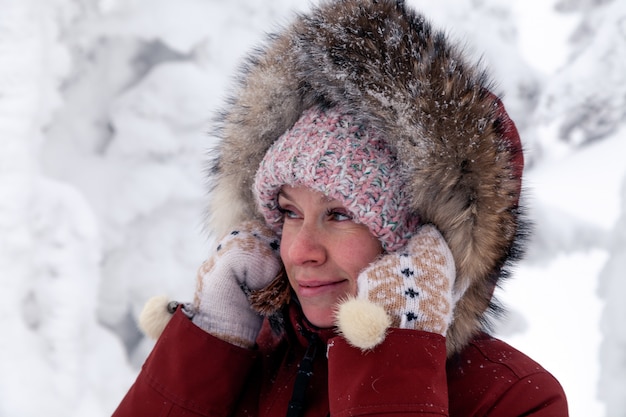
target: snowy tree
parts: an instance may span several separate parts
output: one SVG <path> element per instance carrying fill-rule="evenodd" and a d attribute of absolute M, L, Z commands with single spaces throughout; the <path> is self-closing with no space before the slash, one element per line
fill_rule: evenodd
<path fill-rule="evenodd" d="M 599 277 L 599 292 L 605 303 L 602 314 L 601 330 L 603 337 L 600 353 L 603 365 L 601 369 L 599 396 L 606 404 L 607 417 L 618 417 L 626 415 L 626 375 L 623 368 L 615 364 L 626 364 L 626 331 L 623 324 L 626 319 L 626 305 L 623 300 L 626 288 L 623 278 L 626 270 L 626 177 L 624 177 L 623 185 L 621 191 L 621 215 L 612 233 L 609 252 L 610 256 Z"/>
<path fill-rule="evenodd" d="M 540 107 L 541 121 L 554 124 L 558 139 L 573 146 L 579 146 L 614 135 L 626 122 L 626 3 L 618 0 L 594 1 L 562 1 L 557 8 L 561 13 L 579 15 L 580 22 L 570 38 L 571 54 L 568 63 L 552 77 L 542 98 Z"/>
<path fill-rule="evenodd" d="M 84 198 L 72 185 L 47 177 L 42 171 L 39 158 L 41 145 L 55 109 L 62 105 L 60 87 L 69 67 L 69 54 L 58 38 L 63 14 L 72 10 L 56 3 L 3 2 L 0 20 L 0 47 L 3 59 L 0 80 L 0 135 L 2 142 L 0 157 L 0 290 L 4 300 L 1 308 L 0 337 L 0 416 L 35 416 L 44 412 L 49 415 L 100 415 L 111 398 L 121 395 L 120 387 L 129 383 L 133 374 L 125 365 L 125 356 L 118 338 L 97 325 L 96 316 L 97 291 L 100 274 L 100 238 L 96 217 Z M 114 371 L 105 364 L 119 362 L 118 368 Z"/>
<path fill-rule="evenodd" d="M 540 111 L 543 121 L 554 125 L 559 139 L 571 146 L 583 147 L 600 140 L 624 141 L 626 137 L 626 3 L 618 0 L 564 1 L 559 2 L 557 10 L 567 14 L 579 14 L 581 19 L 571 38 L 572 53 L 568 64 L 556 73 L 543 96 Z M 626 391 L 626 375 L 621 364 L 625 363 L 626 338 L 623 325 L 626 315 L 622 299 L 626 291 L 623 281 L 626 255 L 626 188 L 621 187 L 621 214 L 618 220 L 609 227 L 605 243 L 609 253 L 609 258 L 599 277 L 599 293 L 604 301 L 601 325 L 602 332 L 600 385 L 598 390 L 600 398 L 606 403 L 607 416 L 626 416 L 626 403 L 624 395 Z M 623 176 L 623 169 L 608 165 L 607 172 L 612 181 L 619 181 Z M 573 241 L 587 240 L 579 234 Z M 618 164 L 624 166 L 623 160 Z"/>
<path fill-rule="evenodd" d="M 601 324 L 602 342 L 600 352 L 586 360 L 600 362 L 599 384 L 594 394 L 606 404 L 606 416 L 626 416 L 624 397 L 626 386 L 623 366 L 625 341 L 622 323 L 626 317 L 621 299 L 626 292 L 622 279 L 624 272 L 624 191 L 619 191 L 619 183 L 624 175 L 624 163 L 619 150 L 615 156 L 608 150 L 613 146 L 623 146 L 626 129 L 626 3 L 619 1 L 604 1 L 563 1 L 557 4 L 556 11 L 577 21 L 568 43 L 570 53 L 566 63 L 546 81 L 536 113 L 537 141 L 532 143 L 533 157 L 548 165 L 564 158 L 572 161 L 564 174 L 559 176 L 562 190 L 552 189 L 553 195 L 561 195 L 563 187 L 571 188 L 580 198 L 538 207 L 536 240 L 531 248 L 534 260 L 551 258 L 560 252 L 571 253 L 597 251 L 608 251 L 608 260 L 599 273 L 599 295 L 603 302 Z M 609 187 L 613 196 L 622 195 L 621 201 L 614 197 L 610 201 L 594 190 Z M 583 302 L 593 304 L 590 293 Z M 593 214 L 604 213 L 604 220 Z M 564 220 L 573 214 L 577 219 Z M 621 202 L 621 217 L 617 221 Z"/>

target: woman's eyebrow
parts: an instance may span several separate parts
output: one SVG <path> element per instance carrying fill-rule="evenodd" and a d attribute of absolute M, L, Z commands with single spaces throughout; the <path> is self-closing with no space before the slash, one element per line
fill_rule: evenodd
<path fill-rule="evenodd" d="M 288 199 L 288 200 L 292 200 L 292 197 L 286 192 L 287 191 L 281 190 L 278 192 L 277 199 L 281 197 Z"/>

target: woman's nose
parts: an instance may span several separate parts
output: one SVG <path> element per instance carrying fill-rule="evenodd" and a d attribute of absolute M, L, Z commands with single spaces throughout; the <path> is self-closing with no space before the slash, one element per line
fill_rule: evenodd
<path fill-rule="evenodd" d="M 324 244 L 324 236 L 319 226 L 312 222 L 304 221 L 291 240 L 289 249 L 289 256 L 294 264 L 303 265 L 319 265 L 324 263 L 327 255 L 326 248 Z"/>

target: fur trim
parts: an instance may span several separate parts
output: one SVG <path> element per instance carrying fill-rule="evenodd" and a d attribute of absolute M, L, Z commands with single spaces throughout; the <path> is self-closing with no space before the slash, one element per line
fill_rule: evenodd
<path fill-rule="evenodd" d="M 263 316 L 270 316 L 276 313 L 286 304 L 291 300 L 291 295 L 290 286 L 284 268 L 269 285 L 261 289 L 252 291 L 248 298 L 251 306 L 256 312 Z"/>
<path fill-rule="evenodd" d="M 454 292 L 459 298 L 447 337 L 448 353 L 460 350 L 484 325 L 492 303 L 493 290 L 511 263 L 519 257 L 527 230 L 519 204 L 523 155 L 517 132 L 498 98 L 490 92 L 492 86 L 488 77 L 478 64 L 470 62 L 456 45 L 451 44 L 444 33 L 433 30 L 425 18 L 407 7 L 402 0 L 338 0 L 324 2 L 309 14 L 297 16 L 293 24 L 269 38 L 264 46 L 251 55 L 242 70 L 228 107 L 219 117 L 216 133 L 219 137 L 211 164 L 212 197 L 208 212 L 209 229 L 219 235 L 242 221 L 261 217 L 255 206 L 252 190 L 254 175 L 266 151 L 277 138 L 294 124 L 304 110 L 314 105 L 340 105 L 385 134 L 389 145 L 396 155 L 410 194 L 407 204 L 426 223 L 434 223 L 441 232 L 452 250 L 457 270 Z"/>
<path fill-rule="evenodd" d="M 341 335 L 352 345 L 364 351 L 372 349 L 381 343 L 385 339 L 387 331 L 390 326 L 392 321 L 383 307 L 366 300 L 352 298 L 340 304 L 337 312 L 336 319 L 337 327 Z"/>

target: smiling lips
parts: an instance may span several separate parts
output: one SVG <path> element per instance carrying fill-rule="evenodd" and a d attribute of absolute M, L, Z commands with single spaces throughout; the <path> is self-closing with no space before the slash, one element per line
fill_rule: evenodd
<path fill-rule="evenodd" d="M 298 281 L 298 285 L 299 289 L 298 294 L 305 297 L 309 296 L 314 296 L 323 294 L 327 292 L 337 291 L 340 286 L 347 283 L 347 280 L 343 279 L 338 281 Z"/>

